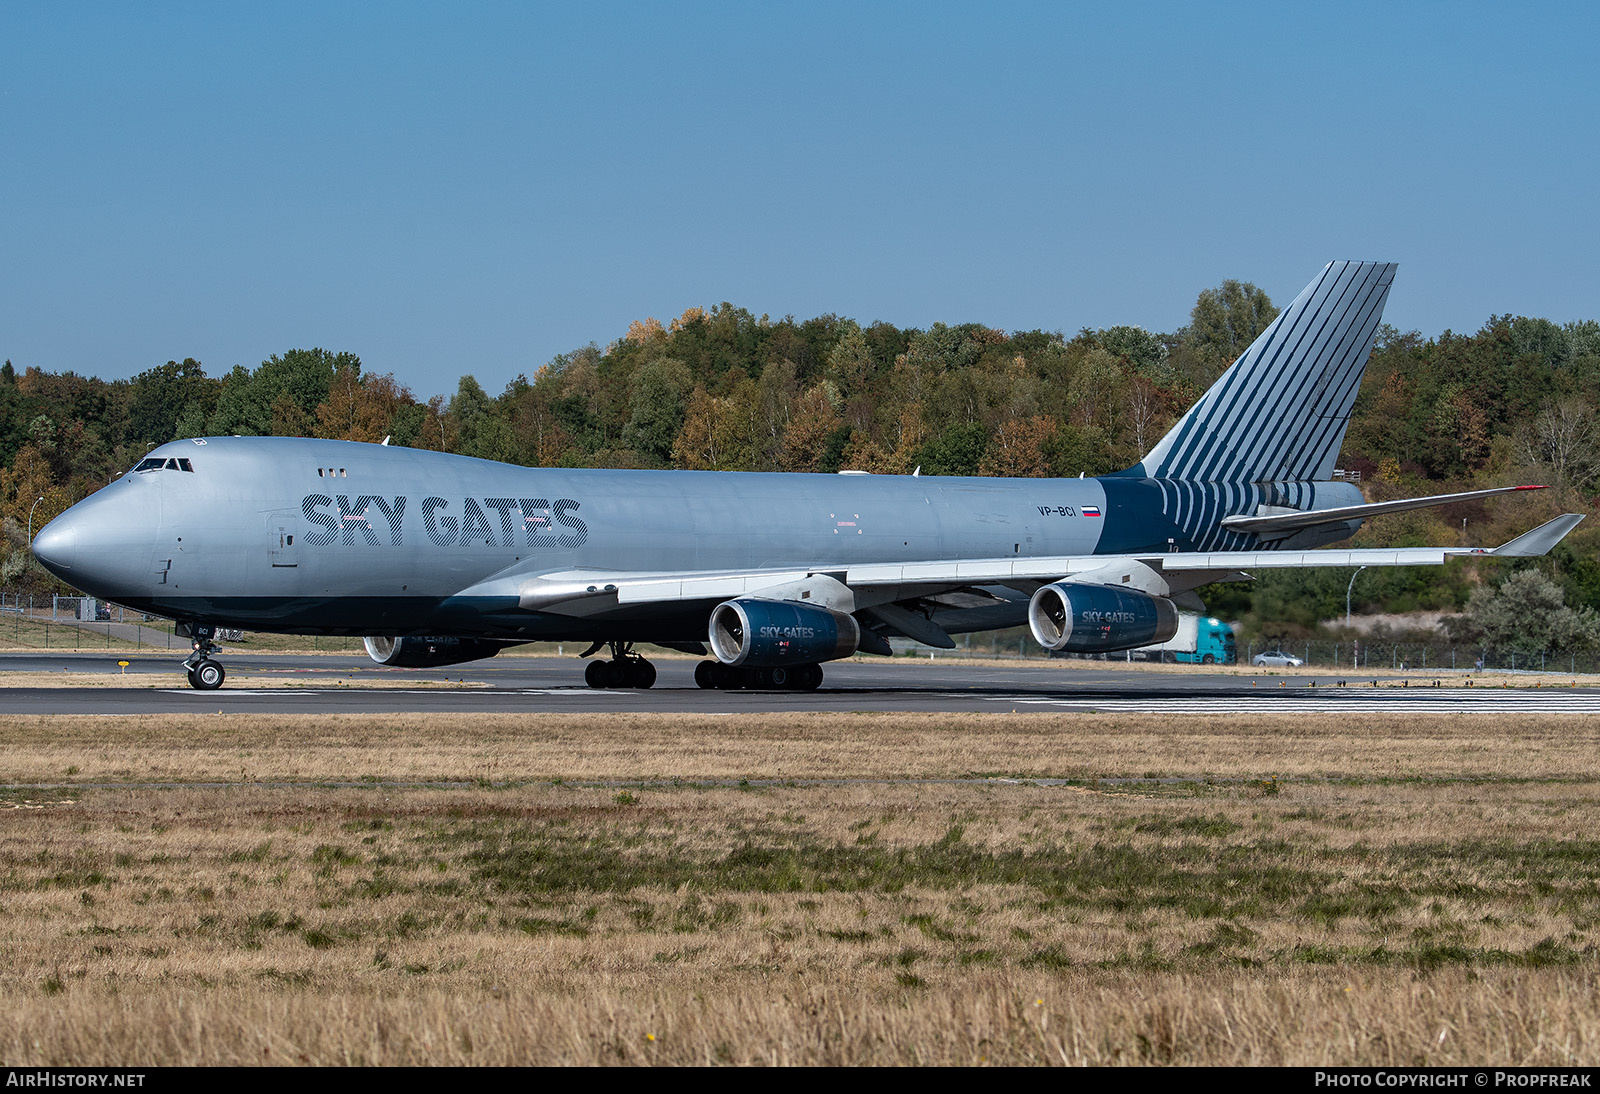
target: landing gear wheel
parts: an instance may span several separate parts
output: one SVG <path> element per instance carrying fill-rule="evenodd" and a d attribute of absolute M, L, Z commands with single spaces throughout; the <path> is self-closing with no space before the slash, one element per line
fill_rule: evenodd
<path fill-rule="evenodd" d="M 188 673 L 191 687 L 200 690 L 215 690 L 221 686 L 225 679 L 226 674 L 224 669 L 218 662 L 208 659 L 202 661 Z"/>
<path fill-rule="evenodd" d="M 695 667 L 694 678 L 696 685 L 702 689 L 714 689 L 718 687 L 716 680 L 716 671 L 720 666 L 719 662 L 709 661 L 701 661 Z"/>
<path fill-rule="evenodd" d="M 629 688 L 648 689 L 656 682 L 657 673 L 652 663 L 632 650 L 632 641 L 609 640 L 596 642 L 581 656 L 590 656 L 603 645 L 610 646 L 611 660 L 591 660 L 585 670 L 585 681 L 589 687 L 597 689 Z"/>
<path fill-rule="evenodd" d="M 789 690 L 795 686 L 795 670 L 785 666 L 776 666 L 765 670 L 771 687 L 781 690 Z"/>
<path fill-rule="evenodd" d="M 745 670 L 717 662 L 712 670 L 711 677 L 715 688 L 722 690 L 737 690 L 746 687 Z"/>
<path fill-rule="evenodd" d="M 813 691 L 819 687 L 823 679 L 823 670 L 819 665 L 809 664 L 800 667 L 795 671 L 796 678 L 794 686 L 797 690 Z"/>
<path fill-rule="evenodd" d="M 197 690 L 214 690 L 220 687 L 225 679 L 225 671 L 219 663 L 211 659 L 210 654 L 218 648 L 212 640 L 215 634 L 214 625 L 200 623 L 185 623 L 193 640 L 193 650 L 184 662 L 190 686 Z"/>
<path fill-rule="evenodd" d="M 620 663 L 624 666 L 625 686 L 637 689 L 647 689 L 653 686 L 657 675 L 656 671 L 651 662 L 642 658 L 630 658 Z"/>

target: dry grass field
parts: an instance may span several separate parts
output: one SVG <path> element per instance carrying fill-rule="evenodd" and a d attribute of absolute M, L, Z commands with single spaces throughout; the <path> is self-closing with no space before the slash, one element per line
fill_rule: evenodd
<path fill-rule="evenodd" d="M 1600 717 L 1176 717 L 1075 715 L 539 716 L 1 717 L 0 866 L 0 1055 L 8 1064 L 925 1063 L 1596 1064 L 1600 1055 Z"/>

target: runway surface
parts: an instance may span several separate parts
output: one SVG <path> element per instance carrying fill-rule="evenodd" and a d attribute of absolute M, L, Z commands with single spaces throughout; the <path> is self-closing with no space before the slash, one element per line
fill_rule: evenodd
<path fill-rule="evenodd" d="M 694 686 L 694 660 L 657 660 L 658 683 L 650 690 L 592 690 L 582 683 L 582 663 L 573 658 L 507 657 L 436 670 L 388 670 L 357 655 L 289 656 L 228 655 L 229 682 L 220 691 L 148 686 L 150 674 L 177 672 L 179 659 L 171 655 L 0 653 L 0 712 L 17 714 L 308 713 L 493 712 L 501 713 L 648 712 L 735 714 L 746 712 L 874 711 L 935 713 L 1025 711 L 1165 712 L 1190 714 L 1402 711 L 1416 713 L 1600 713 L 1600 687 L 1463 687 L 1460 676 L 1377 679 L 1328 674 L 1239 676 L 1196 668 L 1181 672 L 1100 667 L 1084 663 L 1002 661 L 981 664 L 896 660 L 829 663 L 823 687 L 816 692 L 708 691 Z M 128 686 L 7 687 L 5 672 L 119 674 L 118 659 L 127 660 Z M 347 686 L 377 680 L 383 687 Z M 250 686 L 267 679 L 273 687 Z"/>

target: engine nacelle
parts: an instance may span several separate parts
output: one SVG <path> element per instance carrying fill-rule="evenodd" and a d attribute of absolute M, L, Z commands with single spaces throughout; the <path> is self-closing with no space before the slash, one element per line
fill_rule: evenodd
<path fill-rule="evenodd" d="M 495 655 L 507 644 L 498 641 L 449 637 L 367 637 L 363 639 L 367 653 L 372 660 L 385 666 L 414 668 L 443 666 L 487 658 Z"/>
<path fill-rule="evenodd" d="M 1173 601 L 1130 589 L 1063 582 L 1042 587 L 1031 597 L 1028 614 L 1030 630 L 1038 643 L 1048 649 L 1090 653 L 1119 651 L 1167 641 L 1176 633 L 1179 616 Z"/>
<path fill-rule="evenodd" d="M 760 667 L 809 664 L 846 657 L 855 652 L 860 640 L 860 626 L 851 615 L 816 605 L 798 602 L 747 598 L 725 602 L 712 611 L 708 641 L 715 655 L 724 665 Z"/>

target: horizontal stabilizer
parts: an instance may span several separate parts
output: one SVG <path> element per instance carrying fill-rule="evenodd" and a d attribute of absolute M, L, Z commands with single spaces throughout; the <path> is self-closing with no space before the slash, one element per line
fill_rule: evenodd
<path fill-rule="evenodd" d="M 1219 523 L 1230 530 L 1257 534 L 1268 537 L 1320 525 L 1360 520 L 1379 515 L 1481 499 L 1517 491 L 1538 490 L 1546 487 L 1530 485 L 1498 488 L 1317 510 L 1296 511 L 1253 516 L 1241 515 L 1225 517 Z"/>
<path fill-rule="evenodd" d="M 1545 555 L 1584 519 L 1583 515 L 1565 514 L 1543 524 L 1489 552 L 1496 557 L 1536 557 Z"/>

